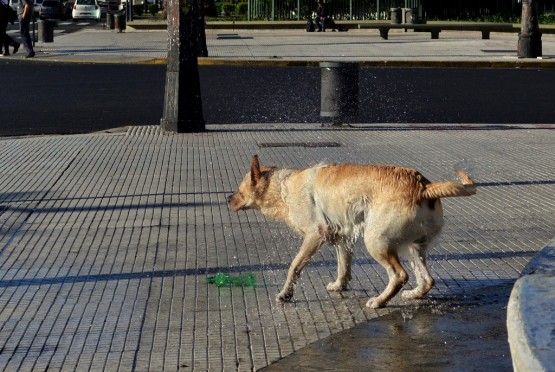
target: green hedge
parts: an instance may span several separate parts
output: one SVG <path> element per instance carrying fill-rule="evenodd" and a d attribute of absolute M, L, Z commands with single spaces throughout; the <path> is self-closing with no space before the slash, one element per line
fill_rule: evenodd
<path fill-rule="evenodd" d="M 218 7 L 221 14 L 230 14 L 234 12 L 235 10 L 235 4 L 234 4 L 230 2 L 222 2 L 218 4 Z"/>
<path fill-rule="evenodd" d="M 137 16 L 142 16 L 142 15 L 144 11 L 144 6 L 141 4 L 136 4 L 132 6 L 134 7 L 133 8 L 134 14 L 139 15 Z"/>
<path fill-rule="evenodd" d="M 248 3 L 246 2 L 238 2 L 235 8 L 235 13 L 239 15 L 242 15 L 247 14 L 248 8 Z"/>
<path fill-rule="evenodd" d="M 148 7 L 148 12 L 153 15 L 153 16 L 157 14 L 159 10 L 159 5 L 157 4 L 149 4 Z"/>

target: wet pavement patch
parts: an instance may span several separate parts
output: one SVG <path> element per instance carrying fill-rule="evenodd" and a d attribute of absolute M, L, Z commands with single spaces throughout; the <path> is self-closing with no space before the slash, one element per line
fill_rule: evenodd
<path fill-rule="evenodd" d="M 485 288 L 475 293 L 450 300 L 437 300 L 427 301 L 423 306 L 406 306 L 400 310 L 347 330 L 335 334 L 308 346 L 262 370 L 264 371 L 290 371 L 325 370 L 348 371 L 364 370 L 387 371 L 512 371 L 512 363 L 507 339 L 506 318 L 506 307 L 512 287 L 511 283 L 498 286 Z"/>

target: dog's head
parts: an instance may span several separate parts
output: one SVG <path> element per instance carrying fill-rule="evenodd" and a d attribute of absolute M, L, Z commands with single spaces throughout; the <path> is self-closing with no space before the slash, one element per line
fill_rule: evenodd
<path fill-rule="evenodd" d="M 260 167 L 258 156 L 254 154 L 250 171 L 247 173 L 235 192 L 227 198 L 230 208 L 234 211 L 249 209 L 260 209 L 260 203 L 262 200 L 269 183 L 268 173 L 273 168 L 267 167 Z"/>

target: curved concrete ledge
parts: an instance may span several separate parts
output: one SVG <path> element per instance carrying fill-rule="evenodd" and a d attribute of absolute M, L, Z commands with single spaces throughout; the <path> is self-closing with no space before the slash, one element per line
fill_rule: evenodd
<path fill-rule="evenodd" d="M 523 271 L 522 275 L 515 284 L 510 296 L 507 312 L 507 321 L 508 335 L 514 371 L 553 371 L 555 364 L 555 237 L 533 258 Z"/>

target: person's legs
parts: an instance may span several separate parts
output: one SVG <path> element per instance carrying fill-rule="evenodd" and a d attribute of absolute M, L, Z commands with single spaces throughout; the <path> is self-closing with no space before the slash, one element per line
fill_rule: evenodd
<path fill-rule="evenodd" d="M 6 36 L 7 44 L 12 46 L 14 48 L 13 50 L 13 54 L 17 53 L 18 50 L 20 46 L 20 43 L 17 42 L 12 38 L 8 35 L 6 33 Z"/>
<path fill-rule="evenodd" d="M 10 55 L 9 50 L 9 43 L 7 37 L 8 36 L 4 34 L 3 36 L 0 36 L 0 39 L 2 39 L 3 53 L 2 53 L 5 57 L 6 56 Z M 1 49 L 0 48 L 0 52 L 1 54 Z"/>
<path fill-rule="evenodd" d="M 6 42 L 11 46 L 15 48 L 19 48 L 20 44 L 21 43 L 16 42 L 10 35 L 6 34 Z"/>
<path fill-rule="evenodd" d="M 317 16 L 314 20 L 318 29 L 318 31 L 322 31 L 322 26 L 321 21 L 319 16 Z"/>
<path fill-rule="evenodd" d="M 20 21 L 20 36 L 22 40 L 25 49 L 27 53 L 27 56 L 31 56 L 30 57 L 34 56 L 34 52 L 30 35 L 29 30 L 30 21 Z"/>
<path fill-rule="evenodd" d="M 0 26 L 0 54 L 7 55 L 5 54 L 6 52 L 8 56 L 9 55 L 8 42 L 6 31 L 7 23 L 1 23 Z M 1 52 L 5 51 L 5 53 Z"/>

